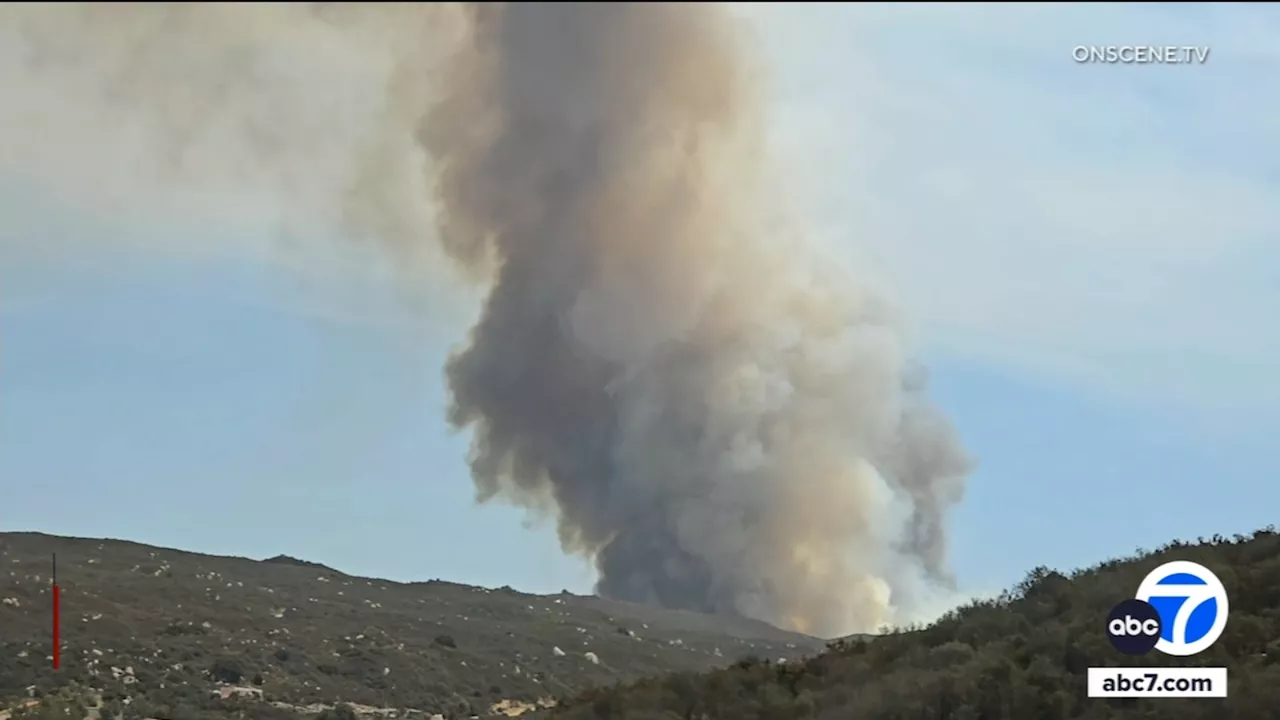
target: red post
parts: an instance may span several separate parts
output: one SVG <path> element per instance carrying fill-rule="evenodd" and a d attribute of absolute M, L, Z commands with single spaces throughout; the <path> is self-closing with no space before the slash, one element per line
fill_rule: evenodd
<path fill-rule="evenodd" d="M 52 589 L 53 607 L 53 623 L 52 627 L 53 647 L 52 655 L 53 661 L 53 669 L 58 670 L 60 663 L 60 595 L 58 586 L 54 585 Z"/>
<path fill-rule="evenodd" d="M 52 640 L 53 644 L 52 653 L 52 666 L 54 670 L 58 670 L 60 663 L 60 592 L 56 575 L 57 567 L 56 552 L 53 556 L 52 573 Z"/>

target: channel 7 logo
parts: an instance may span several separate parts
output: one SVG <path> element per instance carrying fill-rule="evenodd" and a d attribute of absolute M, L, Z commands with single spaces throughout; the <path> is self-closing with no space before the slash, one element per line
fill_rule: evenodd
<path fill-rule="evenodd" d="M 1134 598 L 1122 601 L 1110 611 L 1107 622 L 1107 634 L 1115 649 L 1130 655 L 1143 655 L 1154 649 L 1168 655 L 1183 657 L 1195 655 L 1209 648 L 1222 635 L 1227 622 L 1229 606 L 1225 590 L 1219 578 L 1204 566 L 1188 561 L 1173 561 L 1160 566 L 1147 575 L 1140 585 Z"/>

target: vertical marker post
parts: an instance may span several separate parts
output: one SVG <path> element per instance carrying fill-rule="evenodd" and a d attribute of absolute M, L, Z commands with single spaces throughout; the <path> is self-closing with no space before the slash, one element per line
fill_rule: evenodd
<path fill-rule="evenodd" d="M 52 640 L 53 644 L 52 653 L 52 666 L 54 670 L 59 669 L 60 663 L 60 596 L 56 573 L 57 569 L 56 554 L 54 552 L 52 570 Z"/>

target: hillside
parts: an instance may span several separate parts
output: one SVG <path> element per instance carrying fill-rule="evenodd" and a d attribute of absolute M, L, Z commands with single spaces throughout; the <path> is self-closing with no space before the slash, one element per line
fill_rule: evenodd
<path fill-rule="evenodd" d="M 490 590 L 436 581 L 407 584 L 350 576 L 323 566 L 283 556 L 263 561 L 196 554 L 121 541 L 66 538 L 30 533 L 0 533 L 0 707 L 74 683 L 104 698 L 107 714 L 184 720 L 242 710 L 258 716 L 280 710 L 255 697 L 311 713 L 338 701 L 380 708 L 410 708 L 448 718 L 491 715 L 495 706 L 514 707 L 599 686 L 675 670 L 697 671 L 723 665 L 748 654 L 793 658 L 820 650 L 821 641 L 756 622 L 666 610 L 568 594 L 536 596 L 505 589 Z M 62 670 L 50 668 L 50 564 L 56 551 L 62 598 Z M 246 698 L 211 699 L 218 682 L 240 687 Z"/>
<path fill-rule="evenodd" d="M 1040 567 L 1003 598 L 963 608 L 927 628 L 833 646 L 830 651 L 802 663 L 746 662 L 707 674 L 674 674 L 617 688 L 590 691 L 562 704 L 552 714 L 561 720 L 673 720 L 677 719 L 770 720 L 813 718 L 820 720 L 979 720 L 1139 719 L 1274 720 L 1280 717 L 1280 536 L 1269 528 L 1246 537 L 1171 544 L 1161 549 L 1064 575 Z M 1155 653 L 1134 659 L 1112 649 L 1103 629 L 1109 609 L 1120 600 L 1132 596 L 1145 574 L 1165 561 L 1189 559 L 1209 567 L 1221 577 L 1231 603 L 1229 623 L 1221 639 L 1203 655 L 1177 660 Z M 1088 666 L 1196 665 L 1229 667 L 1228 699 L 1086 699 L 1085 671 Z"/>
<path fill-rule="evenodd" d="M 143 718 L 194 720 L 234 717 L 281 720 L 324 713 L 324 720 L 353 720 L 337 702 L 354 702 L 357 713 L 444 719 L 526 714 L 573 720 L 1059 720 L 1155 719 L 1275 720 L 1280 706 L 1280 535 L 1268 528 L 1247 537 L 1180 543 L 1065 574 L 1039 567 L 1004 597 L 958 610 L 929 627 L 841 642 L 820 653 L 821 642 L 756 623 L 695 615 L 569 595 L 537 596 L 437 582 L 400 584 L 351 576 L 286 556 L 263 561 L 206 556 L 115 541 L 81 540 L 30 534 L 0 534 L 0 697 L 10 704 L 73 685 L 77 687 L 26 712 L 32 720 Z M 1172 559 L 1196 560 L 1219 573 L 1232 601 L 1227 631 L 1212 649 L 1190 660 L 1175 661 L 1157 653 L 1133 659 L 1113 651 L 1102 629 L 1107 611 L 1157 565 Z M 1090 700 L 1085 697 L 1085 667 L 1159 664 L 1229 666 L 1231 696 L 1224 700 Z M 55 676 L 48 668 L 48 565 L 55 550 L 64 594 L 64 669 Z M 553 709 L 530 709 L 542 698 L 559 702 Z"/>

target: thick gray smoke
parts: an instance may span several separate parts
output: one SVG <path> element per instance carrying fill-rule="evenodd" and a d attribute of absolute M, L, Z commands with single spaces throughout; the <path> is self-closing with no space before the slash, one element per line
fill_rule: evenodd
<path fill-rule="evenodd" d="M 469 343 L 448 365 L 454 424 L 476 432 L 472 468 L 482 496 L 555 504 L 563 546 L 595 558 L 602 595 L 703 611 L 741 614 L 828 634 L 885 620 L 887 605 L 911 600 L 911 574 L 944 581 L 944 513 L 957 498 L 967 464 L 950 427 L 911 386 L 898 335 L 884 310 L 839 283 L 809 275 L 803 248 L 790 237 L 764 237 L 755 99 L 732 22 L 715 5 L 613 4 L 489 5 L 476 9 L 471 46 L 448 72 L 450 94 L 429 112 L 424 137 L 429 153 L 441 163 L 442 238 L 453 255 L 466 263 L 496 260 L 492 288 Z"/>
<path fill-rule="evenodd" d="M 525 4 L 443 7 L 311 5 L 114 6 L 107 16 L 81 6 L 0 10 L 25 22 L 18 42 L 47 49 L 37 70 L 29 57 L 5 60 L 25 73 L 25 113 L 36 104 L 73 139 L 102 124 L 150 128 L 122 158 L 183 158 L 183 163 L 156 163 L 152 186 L 219 179 L 271 191 L 281 203 L 313 213 L 338 197 L 336 222 L 386 242 L 398 258 L 421 258 L 418 246 L 436 243 L 487 292 L 480 319 L 447 367 L 454 425 L 474 432 L 472 470 L 482 500 L 500 498 L 555 515 L 564 549 L 594 559 L 602 595 L 696 610 L 744 615 L 827 636 L 903 619 L 947 584 L 945 516 L 961 495 L 969 465 L 948 422 L 929 403 L 893 315 L 870 294 L 828 269 L 773 200 L 787 183 L 769 175 L 756 83 L 741 31 L 722 6 L 687 4 Z M 3 146 L 6 169 L 39 167 L 50 181 L 49 161 Z M 318 60 L 335 76 L 300 85 L 282 82 Z M 97 125 L 60 116 L 71 110 L 97 110 Z M 57 95 L 54 80 L 77 87 L 79 97 Z M 48 45 L 79 58 L 70 67 Z"/>

